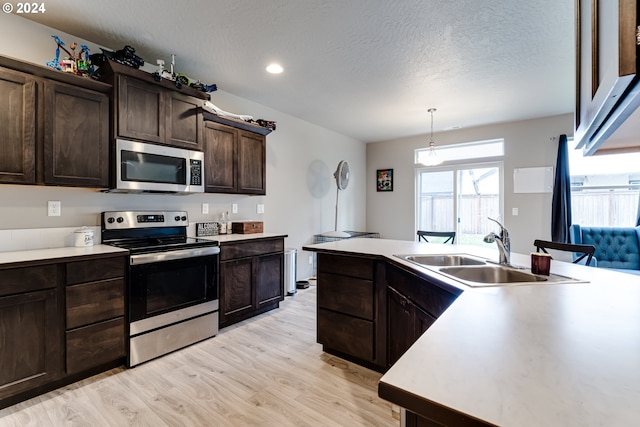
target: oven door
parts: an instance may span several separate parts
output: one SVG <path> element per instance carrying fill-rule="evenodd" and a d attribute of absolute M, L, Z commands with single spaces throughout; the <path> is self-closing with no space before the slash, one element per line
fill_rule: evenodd
<path fill-rule="evenodd" d="M 136 322 L 194 306 L 211 307 L 218 302 L 219 246 L 198 248 L 145 254 L 130 255 L 129 299 L 130 323 Z"/>

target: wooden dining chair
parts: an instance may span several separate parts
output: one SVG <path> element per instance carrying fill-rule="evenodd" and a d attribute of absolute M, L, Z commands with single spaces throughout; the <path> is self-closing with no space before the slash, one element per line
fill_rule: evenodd
<path fill-rule="evenodd" d="M 426 242 L 430 242 L 426 237 L 440 237 L 446 239 L 441 243 L 449 243 L 454 244 L 456 233 L 455 231 L 440 232 L 436 231 L 427 231 L 417 230 L 418 241 L 424 240 L 422 241 Z"/>
<path fill-rule="evenodd" d="M 578 255 L 573 261 L 573 263 L 578 263 L 586 257 L 585 265 L 589 266 L 590 264 L 596 249 L 594 245 L 582 244 L 572 244 L 539 240 L 535 240 L 534 243 L 537 252 L 541 252 L 548 253 L 546 249 L 570 252 Z"/>

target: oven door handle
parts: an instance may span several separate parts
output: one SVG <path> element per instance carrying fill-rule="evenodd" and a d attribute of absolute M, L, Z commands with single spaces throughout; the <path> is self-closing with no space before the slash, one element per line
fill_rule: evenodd
<path fill-rule="evenodd" d="M 220 254 L 220 248 L 216 246 L 214 247 L 210 247 L 187 249 L 153 253 L 134 255 L 130 256 L 130 265 L 136 265 L 153 263 L 174 260 L 205 256 Z"/>

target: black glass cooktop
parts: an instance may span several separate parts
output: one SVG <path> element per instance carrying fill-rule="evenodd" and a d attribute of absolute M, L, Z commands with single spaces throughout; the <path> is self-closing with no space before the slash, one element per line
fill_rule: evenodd
<path fill-rule="evenodd" d="M 164 237 L 162 238 L 154 238 L 136 239 L 107 242 L 107 244 L 128 250 L 133 253 L 142 253 L 159 252 L 184 249 L 213 246 L 218 246 L 218 241 L 188 237 Z"/>

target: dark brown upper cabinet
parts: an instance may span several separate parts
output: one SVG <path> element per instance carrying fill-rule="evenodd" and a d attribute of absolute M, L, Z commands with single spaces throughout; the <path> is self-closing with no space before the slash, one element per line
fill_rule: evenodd
<path fill-rule="evenodd" d="M 638 54 L 637 4 L 636 0 L 576 0 L 576 39 L 577 43 L 575 129 L 574 136 L 577 147 L 582 148 L 585 155 L 609 152 L 640 151 L 640 143 L 635 136 L 640 128 L 640 114 L 633 115 L 640 103 L 640 90 L 638 86 L 637 59 Z"/>
<path fill-rule="evenodd" d="M 107 93 L 112 89 L 106 84 L 0 56 L 0 183 L 58 185 L 103 188 L 108 187 L 109 101 Z"/>
<path fill-rule="evenodd" d="M 109 99 L 107 95 L 57 82 L 45 82 L 44 159 L 45 184 L 87 187 L 107 187 L 109 174 Z"/>
<path fill-rule="evenodd" d="M 206 121 L 204 127 L 205 177 L 205 192 L 262 195 L 266 194 L 265 164 L 266 160 L 266 139 L 264 135 L 236 128 L 216 122 Z"/>
<path fill-rule="evenodd" d="M 105 81 L 114 84 L 114 134 L 119 137 L 196 150 L 202 150 L 202 104 L 209 95 L 186 86 L 179 88 L 167 80 L 156 81 L 151 74 L 110 61 L 105 66 Z"/>
<path fill-rule="evenodd" d="M 28 75 L 0 67 L 0 130 L 0 181 L 6 183 L 36 184 L 35 162 L 36 156 L 36 95 L 37 86 L 36 79 Z"/>

